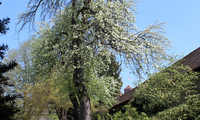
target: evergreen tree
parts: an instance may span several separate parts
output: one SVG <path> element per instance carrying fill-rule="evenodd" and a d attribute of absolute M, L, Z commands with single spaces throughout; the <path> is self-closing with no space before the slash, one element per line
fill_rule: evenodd
<path fill-rule="evenodd" d="M 5 52 L 8 48 L 8 45 L 4 45 L 4 44 L 0 46 L 0 78 L 0 115 L 2 120 L 9 120 L 13 119 L 13 116 L 18 110 L 15 105 L 15 101 L 14 100 L 19 96 L 16 94 L 8 94 L 4 91 L 4 87 L 7 86 L 13 86 L 13 84 L 9 82 L 9 78 L 5 77 L 4 74 L 5 73 L 8 71 L 13 69 L 17 64 L 16 62 L 12 61 L 7 64 L 4 64 L 2 61 L 4 57 L 5 53 Z M 0 33 L 2 34 L 6 34 L 7 30 L 9 30 L 9 27 L 8 29 L 7 25 L 10 21 L 10 18 L 5 18 L 7 19 L 0 20 Z M 1 5 L 1 1 L 0 3 Z"/>
<path fill-rule="evenodd" d="M 6 34 L 7 30 L 8 30 L 10 29 L 6 26 L 10 23 L 10 18 L 5 18 L 7 19 L 2 18 L 4 19 L 0 20 L 0 34 Z M 2 4 L 0 1 L 0 6 Z M 1 55 L 4 55 L 2 53 L 1 53 Z M 1 57 L 2 57 L 2 56 L 1 56 Z"/>

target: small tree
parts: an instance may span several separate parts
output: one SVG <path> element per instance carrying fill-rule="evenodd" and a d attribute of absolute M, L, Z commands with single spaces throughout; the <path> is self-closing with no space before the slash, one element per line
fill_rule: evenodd
<path fill-rule="evenodd" d="M 24 119 L 28 119 L 41 117 L 42 115 L 46 115 L 47 112 L 57 114 L 59 119 L 62 120 L 66 120 L 67 118 L 67 114 L 69 107 L 72 108 L 71 102 L 70 102 L 68 93 L 65 89 L 65 86 L 67 86 L 64 81 L 54 78 L 57 76 L 52 73 L 46 73 L 49 75 L 46 77 L 41 77 L 35 74 L 35 70 L 32 68 L 34 67 L 32 63 L 33 58 L 32 53 L 33 55 L 32 44 L 32 40 L 28 40 L 20 43 L 17 49 L 12 49 L 8 51 L 8 56 L 5 60 L 6 62 L 11 60 L 14 59 L 19 63 L 15 69 L 6 73 L 7 76 L 10 76 L 10 78 L 15 84 L 16 82 L 16 86 L 11 89 L 13 89 L 19 93 L 22 94 L 22 99 L 18 99 L 18 104 L 21 108 L 21 110 L 16 116 L 16 120 L 17 118 Z"/>

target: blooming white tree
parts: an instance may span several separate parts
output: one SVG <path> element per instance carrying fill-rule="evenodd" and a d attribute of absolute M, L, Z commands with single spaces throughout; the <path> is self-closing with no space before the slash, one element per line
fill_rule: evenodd
<path fill-rule="evenodd" d="M 149 68 L 154 67 L 166 57 L 165 51 L 169 45 L 169 40 L 164 36 L 163 23 L 159 23 L 157 22 L 143 30 L 139 30 L 135 25 L 135 2 L 130 0 L 116 0 L 112 1 L 98 0 L 74 0 L 67 2 L 64 0 L 30 0 L 28 10 L 20 15 L 20 21 L 22 24 L 21 30 L 28 22 L 33 22 L 35 18 L 35 15 L 39 8 L 41 8 L 41 14 L 42 18 L 49 14 L 59 13 L 48 23 L 41 26 L 38 33 L 38 37 L 35 43 L 35 56 L 34 63 L 37 68 L 38 74 L 45 74 L 46 72 L 53 71 L 57 73 L 59 77 L 64 80 L 68 80 L 69 85 L 67 87 L 70 94 L 70 98 L 77 116 L 76 119 L 85 120 L 91 120 L 91 115 L 90 98 L 92 98 L 106 102 L 110 102 L 111 91 L 109 91 L 109 83 L 113 83 L 112 87 L 115 87 L 116 81 L 111 77 L 99 76 L 98 74 L 102 71 L 106 71 L 109 67 L 104 63 L 105 59 L 108 63 L 112 55 L 116 56 L 122 62 L 130 66 L 133 73 L 141 78 L 142 73 L 147 73 Z"/>

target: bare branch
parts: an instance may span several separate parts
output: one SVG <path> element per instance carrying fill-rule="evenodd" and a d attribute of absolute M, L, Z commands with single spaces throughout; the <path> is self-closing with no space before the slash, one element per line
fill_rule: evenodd
<path fill-rule="evenodd" d="M 17 24 L 19 26 L 20 24 L 20 27 L 17 33 L 21 33 L 19 32 L 24 29 L 27 24 L 29 24 L 29 30 L 35 30 L 35 19 L 37 18 L 37 14 L 38 12 L 40 16 L 39 19 L 40 22 L 45 21 L 46 17 L 51 17 L 59 13 L 59 11 L 63 9 L 63 6 L 68 6 L 70 2 L 68 2 L 64 0 L 29 0 L 28 6 L 26 11 L 19 16 L 19 20 Z"/>

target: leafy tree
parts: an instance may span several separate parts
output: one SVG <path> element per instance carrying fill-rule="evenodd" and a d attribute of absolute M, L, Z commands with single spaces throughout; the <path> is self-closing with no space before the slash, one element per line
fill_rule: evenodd
<path fill-rule="evenodd" d="M 55 84 L 54 81 L 50 80 L 47 80 L 43 82 L 38 82 L 33 85 L 29 86 L 27 90 L 26 91 L 26 96 L 24 96 L 25 100 L 24 99 L 24 104 L 25 110 L 22 116 L 22 118 L 29 119 L 37 119 L 42 116 L 47 115 L 50 113 L 56 113 L 59 119 L 60 120 L 67 120 L 67 113 L 68 109 L 72 107 L 71 101 L 70 101 L 68 93 L 66 91 L 65 93 L 61 92 L 61 88 L 62 90 L 64 86 L 60 85 L 57 85 L 55 88 Z"/>
<path fill-rule="evenodd" d="M 138 86 L 138 87 L 134 93 L 134 97 L 131 101 L 131 105 L 136 108 L 140 112 L 144 112 L 148 115 L 151 116 L 159 112 L 164 110 L 178 105 L 184 102 L 185 100 L 185 96 L 187 96 L 191 94 L 194 94 L 197 88 L 196 87 L 196 82 L 198 79 L 198 73 L 193 72 L 189 67 L 178 64 L 176 64 L 169 67 L 158 73 L 151 75 L 149 79 L 142 84 Z"/>
<path fill-rule="evenodd" d="M 62 81 L 58 79 L 57 78 L 54 82 L 55 77 L 50 72 L 51 76 L 48 80 L 48 77 L 41 77 L 35 74 L 34 72 L 34 68 L 32 63 L 33 57 L 32 53 L 33 53 L 32 45 L 32 40 L 28 40 L 20 43 L 18 48 L 16 49 L 12 49 L 8 51 L 7 59 L 5 60 L 6 62 L 12 60 L 10 59 L 14 59 L 19 63 L 15 69 L 6 73 L 7 76 L 10 76 L 10 78 L 16 85 L 13 89 L 19 93 L 22 94 L 22 98 L 17 100 L 19 106 L 21 107 L 21 112 L 17 114 L 16 115 L 16 119 L 25 119 L 36 118 L 40 117 L 45 114 L 43 113 L 54 113 L 55 111 L 58 116 L 60 120 L 66 120 L 67 114 L 69 107 L 72 108 L 71 103 L 68 97 L 67 92 L 64 87 L 66 84 Z"/>
<path fill-rule="evenodd" d="M 3 63 L 2 61 L 4 57 L 5 53 L 5 52 L 8 48 L 8 45 L 4 45 L 4 44 L 0 46 L 0 79 L 0 115 L 2 120 L 9 120 L 13 119 L 13 115 L 18 111 L 18 109 L 15 105 L 15 100 L 19 95 L 14 93 L 10 94 L 6 93 L 4 88 L 7 86 L 12 87 L 14 84 L 13 85 L 11 81 L 9 81 L 9 78 L 4 76 L 4 74 L 10 70 L 11 70 L 18 64 L 14 61 L 11 61 L 7 64 Z M 7 19 L 0 20 L 0 33 L 2 34 L 6 34 L 7 30 L 9 30 L 9 27 L 8 29 L 7 25 L 10 21 L 10 18 L 5 18 Z M 2 4 L 1 1 L 0 4 Z"/>
<path fill-rule="evenodd" d="M 14 59 L 18 64 L 13 70 L 6 73 L 6 74 L 4 75 L 9 76 L 10 80 L 12 80 L 15 85 L 16 86 L 12 87 L 12 91 L 11 92 L 14 90 L 15 91 L 19 94 L 21 94 L 21 98 L 17 99 L 17 105 L 18 105 L 20 109 L 20 113 L 19 111 L 15 116 L 15 119 L 21 118 L 21 116 L 25 110 L 25 106 L 24 101 L 26 98 L 23 96 L 26 96 L 26 91 L 28 90 L 29 84 L 31 84 L 35 83 L 35 81 L 32 74 L 34 73 L 34 71 L 32 65 L 32 56 L 31 54 L 32 50 L 30 46 L 31 45 L 31 41 L 29 40 L 30 41 L 20 42 L 18 48 L 16 49 L 10 49 L 8 52 L 7 56 L 4 60 L 7 64 L 10 60 Z"/>
<path fill-rule="evenodd" d="M 33 83 L 35 82 L 33 75 L 34 71 L 32 65 L 32 55 L 31 40 L 27 40 L 29 41 L 20 42 L 18 47 L 15 49 L 11 49 L 8 51 L 7 58 L 4 59 L 5 62 L 8 62 L 13 59 L 18 63 L 17 67 L 12 71 L 10 71 L 6 74 L 11 77 L 9 78 L 14 81 L 16 85 L 15 84 L 16 91 L 20 92 L 19 90 L 23 91 L 24 87 L 23 88 L 24 84 Z"/>
<path fill-rule="evenodd" d="M 47 0 L 30 0 L 28 10 L 20 15 L 20 20 L 22 23 L 22 28 L 29 22 L 34 22 L 36 12 L 40 8 L 42 8 L 41 15 L 44 19 L 47 14 L 55 13 L 59 13 L 52 21 L 52 27 L 47 23 L 40 27 L 40 31 L 38 33 L 38 37 L 35 43 L 35 55 L 34 64 L 38 69 L 36 71 L 42 75 L 46 73 L 51 73 L 52 69 L 64 80 L 68 80 L 68 88 L 70 99 L 73 105 L 76 115 L 76 119 L 86 120 L 91 120 L 91 112 L 90 99 L 97 100 L 95 101 L 102 100 L 102 102 L 109 104 L 112 93 L 110 90 L 110 83 L 112 83 L 115 89 L 117 82 L 113 77 L 103 76 L 99 77 L 98 73 L 108 70 L 108 65 L 103 64 L 106 59 L 109 63 L 111 60 L 111 56 L 114 55 L 115 57 L 120 56 L 119 59 L 129 65 L 135 75 L 142 76 L 142 73 L 146 73 L 150 67 L 156 67 L 156 63 L 159 63 L 161 59 L 166 58 L 165 50 L 169 44 L 169 42 L 167 38 L 163 36 L 164 31 L 162 27 L 164 23 L 159 23 L 157 22 L 143 30 L 138 30 L 135 26 L 135 1 L 109 1 L 99 0 L 95 1 L 87 0 L 73 0 L 69 2 L 62 0 L 49 1 Z"/>

